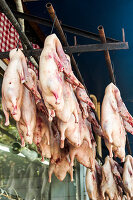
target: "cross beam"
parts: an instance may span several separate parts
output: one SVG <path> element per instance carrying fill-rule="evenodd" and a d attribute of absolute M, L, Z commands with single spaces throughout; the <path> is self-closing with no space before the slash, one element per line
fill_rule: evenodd
<path fill-rule="evenodd" d="M 63 48 L 65 52 L 65 53 L 69 54 L 76 53 L 93 52 L 98 51 L 113 50 L 128 49 L 129 49 L 128 42 L 115 42 L 117 43 L 113 43 L 97 44 L 81 45 L 71 46 L 63 47 Z M 39 56 L 41 54 L 42 50 L 43 49 L 35 49 L 31 50 L 28 50 L 24 53 L 28 56 Z M 0 59 L 9 58 L 9 52 L 0 52 Z"/>

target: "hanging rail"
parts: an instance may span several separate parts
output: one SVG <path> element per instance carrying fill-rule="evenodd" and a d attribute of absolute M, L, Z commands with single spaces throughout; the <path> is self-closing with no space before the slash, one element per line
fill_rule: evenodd
<path fill-rule="evenodd" d="M 4 13 L 10 21 L 17 31 L 23 44 L 24 44 L 26 45 L 28 49 L 33 50 L 33 48 L 30 42 L 27 37 L 22 31 L 20 26 L 18 22 L 14 16 L 12 12 L 7 4 L 5 0 L 0 0 L 0 6 L 2 9 Z M 35 59 L 38 64 L 38 59 L 35 55 L 34 57 Z"/>
<path fill-rule="evenodd" d="M 109 50 L 115 50 L 126 49 L 130 48 L 128 46 L 128 42 L 119 42 L 117 43 L 113 43 L 97 44 L 81 45 L 73 46 L 63 47 L 64 51 L 68 54 L 75 53 L 92 52 L 99 51 L 104 51 L 108 49 Z M 25 50 L 26 55 L 29 56 L 36 56 L 34 55 L 40 56 L 40 55 L 42 51 L 42 49 L 35 49 L 31 50 Z M 0 59 L 9 58 L 9 51 L 7 52 L 0 52 Z"/>
<path fill-rule="evenodd" d="M 104 51 L 105 58 L 109 73 L 111 81 L 112 83 L 116 85 L 116 82 L 113 69 L 112 67 L 110 55 L 108 50 Z M 106 43 L 106 38 L 103 26 L 99 25 L 101 26 L 98 26 L 99 36 L 100 34 L 101 43 L 104 43 L 102 44 Z M 132 155 L 131 149 L 128 137 L 128 135 L 126 135 L 126 144 L 128 151 L 129 154 Z"/>
<path fill-rule="evenodd" d="M 64 24 L 61 24 L 63 31 L 64 31 L 74 34 L 88 38 L 93 40 L 100 41 L 100 39 L 99 34 L 98 34 L 84 30 L 74 27 Z M 49 20 L 44 18 L 42 18 L 29 14 L 23 13 L 13 10 L 12 11 L 15 17 L 21 18 L 27 20 L 27 21 L 31 21 L 38 24 L 41 24 L 48 27 L 52 27 L 53 23 Z M 111 38 L 108 37 L 106 38 L 107 42 L 120 42 L 120 40 L 118 40 Z"/>

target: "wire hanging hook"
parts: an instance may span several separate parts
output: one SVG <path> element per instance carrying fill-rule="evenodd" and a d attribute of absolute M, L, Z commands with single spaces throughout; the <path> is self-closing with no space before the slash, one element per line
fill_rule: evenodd
<path fill-rule="evenodd" d="M 52 27 L 50 35 L 51 33 L 52 35 L 54 27 L 56 19 L 56 14 L 55 12 L 55 16 Z"/>
<path fill-rule="evenodd" d="M 18 51 L 19 45 L 20 35 L 19 35 L 16 48 L 18 49 L 15 51 Z M 22 29 L 20 23 L 19 23 L 21 31 L 22 31 Z"/>

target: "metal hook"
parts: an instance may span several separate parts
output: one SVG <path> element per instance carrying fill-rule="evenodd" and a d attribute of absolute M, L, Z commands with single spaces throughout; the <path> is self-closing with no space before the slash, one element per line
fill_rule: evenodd
<path fill-rule="evenodd" d="M 51 33 L 52 35 L 54 27 L 56 19 L 56 14 L 55 12 L 55 16 L 52 27 L 50 35 Z"/>
<path fill-rule="evenodd" d="M 20 35 L 19 35 L 16 48 L 18 49 L 15 51 L 18 51 L 19 45 Z M 19 25 L 22 32 L 22 28 L 20 24 L 20 22 Z"/>

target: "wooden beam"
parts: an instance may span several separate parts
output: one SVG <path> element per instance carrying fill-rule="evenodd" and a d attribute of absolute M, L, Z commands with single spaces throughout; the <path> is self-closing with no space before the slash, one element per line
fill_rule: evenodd
<path fill-rule="evenodd" d="M 64 47 L 65 52 L 69 54 L 70 52 L 70 54 L 72 53 L 76 53 L 91 52 L 100 51 L 111 50 L 126 49 L 130 48 L 128 46 L 128 42 L 116 42 L 118 43 L 113 43 L 97 44 L 81 45 L 74 46 Z"/>
<path fill-rule="evenodd" d="M 63 31 L 78 35 L 84 37 L 88 38 L 93 40 L 100 41 L 100 39 L 99 34 L 94 33 L 84 30 L 74 27 L 64 24 L 61 24 Z M 41 24 L 48 27 L 52 27 L 53 23 L 53 22 L 45 18 L 38 17 L 30 14 L 26 14 L 12 10 L 12 11 L 16 17 L 22 18 L 28 21 L 32 21 L 38 23 L 36 24 Z M 120 40 L 118 40 L 111 38 L 107 37 L 107 42 L 120 42 Z"/>
<path fill-rule="evenodd" d="M 71 46 L 63 47 L 64 51 L 68 54 L 75 53 L 92 52 L 99 51 L 103 51 L 108 49 L 109 50 L 113 50 L 126 49 L 130 48 L 128 46 L 128 42 L 119 42 L 115 43 L 111 43 L 99 44 L 95 44 L 83 45 Z M 31 50 L 27 50 L 26 53 L 27 56 L 36 56 L 34 55 L 39 56 L 41 54 L 42 50 L 43 49 L 35 49 Z M 9 58 L 9 52 L 0 52 L 0 59 Z"/>

